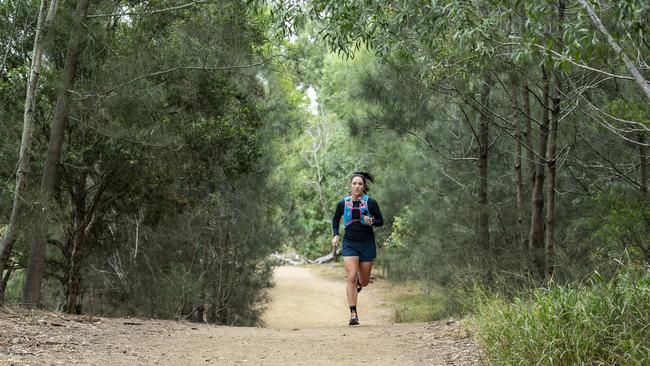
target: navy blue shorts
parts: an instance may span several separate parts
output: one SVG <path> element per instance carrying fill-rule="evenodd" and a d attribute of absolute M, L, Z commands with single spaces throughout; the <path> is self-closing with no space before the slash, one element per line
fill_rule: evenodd
<path fill-rule="evenodd" d="M 374 260 L 376 256 L 376 245 L 374 241 L 368 242 L 359 242 L 347 240 L 343 239 L 342 254 L 344 256 L 358 256 L 361 262 L 369 262 Z"/>

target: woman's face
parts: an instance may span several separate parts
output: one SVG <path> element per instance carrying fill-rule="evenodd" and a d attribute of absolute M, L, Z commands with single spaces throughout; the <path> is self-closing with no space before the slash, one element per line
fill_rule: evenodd
<path fill-rule="evenodd" d="M 358 176 L 356 176 L 352 178 L 351 185 L 351 191 L 353 195 L 358 196 L 362 195 L 364 190 L 364 182 L 362 178 Z"/>

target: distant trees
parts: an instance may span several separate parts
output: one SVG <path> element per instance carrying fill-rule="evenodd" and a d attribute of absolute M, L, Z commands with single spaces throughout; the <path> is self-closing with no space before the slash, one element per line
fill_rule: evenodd
<path fill-rule="evenodd" d="M 431 165 L 410 173 L 412 182 L 429 177 L 428 184 L 433 192 L 445 188 L 439 173 L 475 194 L 475 203 L 450 197 L 428 197 L 408 207 L 402 215 L 415 218 L 401 225 L 399 231 L 415 233 L 417 241 L 434 242 L 435 231 L 447 232 L 446 224 L 459 229 L 442 239 L 438 250 L 410 245 L 399 247 L 403 257 L 394 261 L 412 261 L 429 255 L 446 257 L 455 262 L 457 271 L 469 262 L 492 284 L 501 276 L 517 281 L 530 275 L 540 281 L 570 279 L 597 265 L 596 256 L 573 262 L 568 256 L 576 245 L 586 249 L 591 245 L 568 234 L 581 218 L 580 209 L 574 203 L 610 190 L 628 193 L 633 186 L 645 197 L 646 163 L 647 133 L 647 102 L 638 116 L 628 120 L 619 112 L 606 111 L 612 100 L 628 99 L 638 103 L 647 80 L 642 74 L 647 26 L 642 20 L 650 8 L 639 1 L 603 2 L 597 11 L 588 2 L 561 0 L 529 3 L 517 1 L 486 2 L 482 1 L 402 2 L 379 0 L 361 3 L 325 0 L 310 2 L 301 8 L 280 5 L 276 11 L 283 24 L 301 24 L 310 19 L 329 48 L 347 57 L 358 56 L 366 46 L 379 57 L 378 70 L 348 81 L 347 87 L 365 86 L 354 98 L 362 107 L 348 119 L 356 131 L 361 123 L 378 137 L 390 130 L 418 140 L 423 148 L 432 152 Z M 438 266 L 422 266 L 420 270 L 441 278 L 448 277 Z M 440 200 L 463 202 L 452 212 L 436 206 Z M 460 245 L 473 255 L 462 257 L 446 256 Z M 457 217 L 461 212 L 474 214 L 473 224 Z M 422 229 L 416 221 L 436 223 L 436 229 Z M 625 240 L 617 249 L 618 255 L 633 242 Z M 625 59 L 625 45 L 638 59 Z M 399 161 L 414 159 L 398 151 Z M 400 236 L 393 232 L 391 242 L 400 242 Z M 616 145 L 616 159 L 608 151 Z M 467 228 L 474 228 L 472 237 L 467 236 Z M 385 138 L 378 138 L 382 145 L 389 145 Z M 467 161 L 476 161 L 474 168 L 467 165 Z M 390 162 L 384 169 L 397 169 Z M 628 76 L 639 71 L 640 78 Z M 409 198 L 414 191 L 404 191 Z M 475 251 L 472 242 L 480 243 Z M 611 38 L 605 32 L 612 28 Z"/>

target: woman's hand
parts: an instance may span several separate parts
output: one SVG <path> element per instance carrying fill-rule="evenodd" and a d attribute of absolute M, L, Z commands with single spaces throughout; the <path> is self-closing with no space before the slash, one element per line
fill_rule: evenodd
<path fill-rule="evenodd" d="M 331 243 L 332 245 L 333 250 L 336 250 L 336 246 L 337 247 L 340 240 L 340 236 L 339 235 L 335 235 L 332 239 Z"/>
<path fill-rule="evenodd" d="M 372 225 L 374 222 L 374 218 L 371 216 L 364 216 L 364 220 L 367 225 Z"/>

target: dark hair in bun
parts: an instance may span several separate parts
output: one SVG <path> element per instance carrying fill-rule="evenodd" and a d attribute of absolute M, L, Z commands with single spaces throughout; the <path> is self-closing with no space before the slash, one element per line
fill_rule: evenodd
<path fill-rule="evenodd" d="M 355 171 L 357 172 L 354 172 L 350 179 L 351 180 L 355 177 L 361 177 L 363 181 L 364 185 L 364 193 L 368 194 L 367 193 L 369 189 L 368 184 L 368 182 L 375 183 L 375 179 L 373 175 L 371 173 L 367 172 L 359 171 Z"/>

